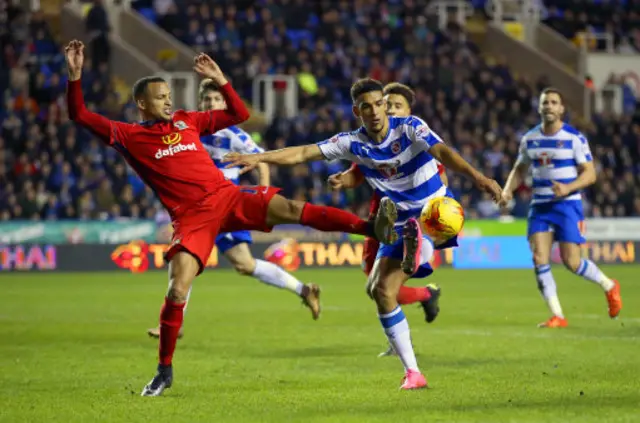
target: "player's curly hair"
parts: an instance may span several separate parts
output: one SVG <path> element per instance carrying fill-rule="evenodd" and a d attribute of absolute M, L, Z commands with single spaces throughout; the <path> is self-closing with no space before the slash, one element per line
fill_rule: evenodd
<path fill-rule="evenodd" d="M 371 78 L 365 78 L 357 80 L 351 87 L 350 92 L 352 101 L 355 103 L 360 96 L 366 93 L 376 91 L 383 91 L 383 85 L 381 82 Z"/>
<path fill-rule="evenodd" d="M 385 96 L 391 94 L 400 95 L 405 98 L 409 106 L 409 107 L 413 107 L 415 102 L 415 92 L 411 88 L 406 85 L 402 84 L 398 82 L 394 82 L 387 84 L 384 88 L 383 93 Z"/>

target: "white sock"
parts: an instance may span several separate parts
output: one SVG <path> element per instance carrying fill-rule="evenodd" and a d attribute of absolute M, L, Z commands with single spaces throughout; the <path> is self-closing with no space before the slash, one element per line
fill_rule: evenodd
<path fill-rule="evenodd" d="M 556 316 L 564 318 L 562 309 L 557 294 L 557 289 L 555 281 L 551 272 L 551 266 L 548 264 L 536 266 L 535 270 L 538 288 L 546 302 L 551 313 Z"/>
<path fill-rule="evenodd" d="M 419 371 L 411 340 L 409 325 L 405 316 L 400 306 L 397 306 L 391 313 L 379 315 L 380 321 L 391 345 L 398 354 L 404 366 L 405 370 Z"/>
<path fill-rule="evenodd" d="M 614 287 L 614 282 L 605 275 L 597 266 L 597 265 L 590 260 L 582 259 L 575 273 L 583 278 L 600 285 L 606 293 L 607 292 Z"/>
<path fill-rule="evenodd" d="M 256 264 L 253 276 L 266 284 L 280 288 L 286 289 L 299 295 L 301 294 L 304 284 L 302 283 L 293 276 L 275 264 L 263 260 L 255 259 Z"/>
<path fill-rule="evenodd" d="M 425 237 L 423 237 L 422 248 L 421 247 L 420 258 L 420 265 L 422 265 L 426 263 L 429 263 L 433 256 L 434 252 L 434 246 L 431 240 Z"/>

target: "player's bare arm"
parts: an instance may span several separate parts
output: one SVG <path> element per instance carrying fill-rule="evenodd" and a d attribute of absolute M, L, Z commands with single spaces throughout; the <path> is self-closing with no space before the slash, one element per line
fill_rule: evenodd
<path fill-rule="evenodd" d="M 338 173 L 330 175 L 328 179 L 329 184 L 333 190 L 350 189 L 355 188 L 359 186 L 364 182 L 364 178 L 354 162 L 350 168 L 345 171 Z"/>
<path fill-rule="evenodd" d="M 526 163 L 519 163 L 517 162 L 514 166 L 509 175 L 507 179 L 504 187 L 502 191 L 502 198 L 500 204 L 503 206 L 507 205 L 512 199 L 514 191 L 519 187 L 524 179 L 524 175 L 528 172 L 529 165 Z"/>
<path fill-rule="evenodd" d="M 572 193 L 586 188 L 594 184 L 597 178 L 595 168 L 593 162 L 587 162 L 578 166 L 578 177 L 573 182 L 566 184 L 553 181 L 552 189 L 556 197 L 565 197 Z"/>
<path fill-rule="evenodd" d="M 429 149 L 429 153 L 447 168 L 463 174 L 471 178 L 479 189 L 489 193 L 496 202 L 500 202 L 502 189 L 496 181 L 488 178 L 474 168 L 467 162 L 456 152 L 443 143 L 438 143 Z"/>
<path fill-rule="evenodd" d="M 224 75 L 220 68 L 214 60 L 209 56 L 203 53 L 196 55 L 194 61 L 194 65 L 193 70 L 199 75 L 204 78 L 208 78 L 212 80 L 219 86 L 225 85 L 228 81 Z"/>
<path fill-rule="evenodd" d="M 324 160 L 324 156 L 321 151 L 318 145 L 312 144 L 310 145 L 292 147 L 256 154 L 250 154 L 230 153 L 225 156 L 222 161 L 228 164 L 224 167 L 240 167 L 240 174 L 243 174 L 255 168 L 259 163 L 263 163 L 281 165 L 294 165 L 311 161 L 315 161 Z"/>
<path fill-rule="evenodd" d="M 260 186 L 269 186 L 270 184 L 270 174 L 269 165 L 265 163 L 260 163 L 257 165 L 258 177 L 258 182 Z"/>
<path fill-rule="evenodd" d="M 203 112 L 195 112 L 198 122 L 198 126 L 202 134 L 213 133 L 217 131 L 246 121 L 250 116 L 249 111 L 242 100 L 231 86 L 218 65 L 212 58 L 205 54 L 199 54 L 194 59 L 194 71 L 205 79 L 211 81 L 216 88 L 215 89 L 223 96 L 225 108 L 219 109 L 214 109 Z"/>

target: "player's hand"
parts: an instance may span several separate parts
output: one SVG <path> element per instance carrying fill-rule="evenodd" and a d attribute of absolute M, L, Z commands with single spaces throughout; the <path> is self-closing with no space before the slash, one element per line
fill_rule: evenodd
<path fill-rule="evenodd" d="M 483 176 L 476 180 L 476 186 L 482 191 L 489 193 L 495 202 L 499 204 L 502 198 L 502 189 L 498 183 L 494 180 Z"/>
<path fill-rule="evenodd" d="M 338 191 L 341 190 L 344 186 L 344 182 L 342 176 L 342 172 L 334 174 L 333 174 L 328 177 L 328 182 L 332 190 Z"/>
<path fill-rule="evenodd" d="M 80 79 L 82 74 L 83 65 L 84 59 L 84 45 L 81 41 L 75 40 L 70 41 L 65 48 L 65 57 L 70 81 L 75 81 Z"/>
<path fill-rule="evenodd" d="M 233 152 L 224 156 L 222 160 L 223 163 L 228 163 L 224 168 L 239 167 L 240 169 L 240 174 L 243 174 L 252 170 L 261 162 L 259 154 L 242 154 Z"/>
<path fill-rule="evenodd" d="M 506 207 L 511 202 L 513 198 L 513 194 L 509 192 L 503 190 L 502 193 L 500 202 L 498 204 L 502 207 Z"/>
<path fill-rule="evenodd" d="M 566 184 L 561 183 L 554 181 L 552 181 L 552 190 L 556 197 L 564 197 L 568 196 L 571 192 L 569 186 Z"/>
<path fill-rule="evenodd" d="M 220 86 L 224 85 L 228 82 L 226 78 L 220 68 L 217 64 L 211 57 L 203 53 L 199 53 L 194 59 L 194 71 L 204 78 L 211 78 L 214 82 Z"/>

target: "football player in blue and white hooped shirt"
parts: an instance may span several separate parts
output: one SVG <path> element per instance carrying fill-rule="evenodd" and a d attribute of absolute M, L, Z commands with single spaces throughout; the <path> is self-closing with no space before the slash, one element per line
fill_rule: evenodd
<path fill-rule="evenodd" d="M 479 188 L 491 193 L 496 201 L 500 200 L 501 190 L 498 184 L 478 172 L 456 153 L 445 145 L 437 135 L 431 131 L 425 122 L 414 116 L 400 118 L 387 116 L 382 83 L 371 79 L 363 79 L 356 82 L 351 89 L 353 112 L 361 121 L 363 125 L 358 131 L 338 134 L 327 140 L 316 144 L 289 148 L 253 155 L 230 154 L 226 159 L 233 165 L 242 165 L 245 171 L 253 168 L 260 162 L 284 165 L 293 165 L 309 161 L 343 159 L 356 163 L 362 171 L 368 183 L 381 194 L 382 198 L 378 214 L 399 222 L 395 228 L 399 233 L 404 228 L 404 258 L 402 241 L 382 246 L 370 276 L 372 283 L 371 295 L 377 304 L 379 318 L 385 333 L 405 367 L 405 376 L 401 389 L 413 389 L 426 387 L 426 380 L 418 368 L 411 341 L 408 323 L 396 300 L 400 286 L 406 282 L 411 275 L 403 271 L 402 260 L 406 263 L 414 261 L 417 266 L 428 261 L 433 252 L 433 245 L 429 239 L 418 243 L 419 226 L 416 220 L 423 206 L 430 198 L 447 195 L 447 188 L 441 183 L 435 158 L 446 167 L 470 176 Z M 413 272 L 416 266 L 409 266 Z"/>
<path fill-rule="evenodd" d="M 263 260 L 254 258 L 248 245 L 253 241 L 249 230 L 218 234 L 215 243 L 218 249 L 230 262 L 238 273 L 251 276 L 268 285 L 289 290 L 302 298 L 304 304 L 311 310 L 313 319 L 318 319 L 320 312 L 320 291 L 318 286 L 314 284 L 304 284 L 276 264 Z M 240 175 L 239 168 L 226 168 L 219 164 L 223 156 L 231 152 L 235 152 L 247 154 L 265 151 L 257 146 L 246 132 L 236 126 L 231 126 L 214 134 L 201 137 L 201 141 L 215 163 L 222 171 L 226 178 L 238 184 Z M 224 98 L 213 81 L 205 79 L 200 85 L 199 93 L 201 110 L 219 110 L 226 109 L 226 104 Z M 269 169 L 267 164 L 261 164 L 258 168 L 260 186 L 269 186 Z M 159 328 L 148 329 L 148 335 L 159 337 Z M 186 298 L 188 303 L 191 290 Z"/>
<path fill-rule="evenodd" d="M 552 314 L 551 318 L 538 326 L 543 327 L 566 327 L 567 323 L 558 299 L 555 281 L 551 272 L 550 258 L 553 241 L 558 241 L 562 260 L 569 270 L 586 279 L 600 285 L 606 293 L 610 317 L 615 318 L 619 313 L 622 306 L 619 283 L 610 279 L 590 260 L 581 258 L 580 244 L 584 243 L 584 217 L 581 191 L 596 182 L 596 173 L 588 142 L 580 132 L 561 120 L 565 111 L 561 92 L 552 88 L 547 88 L 541 94 L 539 104 L 541 123 L 522 136 L 517 160 L 503 189 L 503 203 L 510 201 L 514 192 L 520 185 L 527 170 L 531 168 L 533 192 L 528 219 L 528 237 L 532 253 L 538 287 Z"/>

